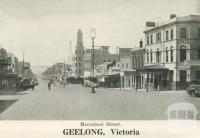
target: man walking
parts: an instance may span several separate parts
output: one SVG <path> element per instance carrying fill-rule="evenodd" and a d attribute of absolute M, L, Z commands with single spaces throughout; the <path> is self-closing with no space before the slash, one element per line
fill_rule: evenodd
<path fill-rule="evenodd" d="M 51 81 L 48 82 L 48 88 L 50 92 L 51 90 Z"/>

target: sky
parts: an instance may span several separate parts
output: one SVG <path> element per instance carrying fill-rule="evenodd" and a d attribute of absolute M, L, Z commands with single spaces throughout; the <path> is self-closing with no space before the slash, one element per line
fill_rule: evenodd
<path fill-rule="evenodd" d="M 91 47 L 90 29 L 95 27 L 96 31 L 95 45 L 104 45 L 111 46 L 112 52 L 118 47 L 133 47 L 138 46 L 139 40 L 144 38 L 143 32 L 145 28 L 145 21 L 164 21 L 169 19 L 170 14 L 177 14 L 177 16 L 183 16 L 191 14 L 200 14 L 200 0 L 14 0 L 0 0 L 0 47 L 6 48 L 8 52 L 14 53 L 16 57 L 22 60 L 23 51 L 25 56 L 25 61 L 29 61 L 32 66 L 43 65 L 48 66 L 58 62 L 68 61 L 68 55 L 71 55 L 72 51 L 70 48 L 70 40 L 74 48 L 76 44 L 76 34 L 79 27 L 83 33 L 83 42 L 86 49 Z"/>

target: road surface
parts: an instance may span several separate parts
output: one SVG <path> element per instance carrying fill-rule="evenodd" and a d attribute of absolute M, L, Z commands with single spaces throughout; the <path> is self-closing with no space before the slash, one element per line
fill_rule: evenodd
<path fill-rule="evenodd" d="M 198 111 L 200 111 L 200 98 L 193 98 L 189 97 L 186 93 L 162 93 L 158 94 L 155 92 L 139 92 L 123 91 L 100 88 L 97 88 L 95 94 L 91 93 L 91 88 L 84 87 L 79 85 L 69 85 L 65 87 L 61 86 L 52 86 L 52 90 L 48 91 L 47 83 L 45 81 L 41 81 L 40 86 L 36 87 L 35 91 L 29 90 L 26 95 L 22 95 L 18 100 L 3 112 L 0 115 L 0 119 L 5 120 L 166 120 L 167 118 L 167 113 L 166 113 L 168 106 L 174 103 L 183 102 L 191 103 L 195 105 Z M 196 119 L 200 119 L 199 113 Z"/>

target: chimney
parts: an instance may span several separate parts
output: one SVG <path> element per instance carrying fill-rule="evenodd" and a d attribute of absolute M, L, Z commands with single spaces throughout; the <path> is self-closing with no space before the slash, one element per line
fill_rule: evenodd
<path fill-rule="evenodd" d="M 142 38 L 139 43 L 140 46 L 138 47 L 142 48 L 143 47 L 143 43 Z"/>
<path fill-rule="evenodd" d="M 176 17 L 176 14 L 170 14 L 170 19 L 171 19 Z"/>

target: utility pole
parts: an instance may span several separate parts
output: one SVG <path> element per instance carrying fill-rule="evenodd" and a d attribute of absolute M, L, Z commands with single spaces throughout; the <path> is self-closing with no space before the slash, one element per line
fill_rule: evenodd
<path fill-rule="evenodd" d="M 96 32 L 94 27 L 92 30 L 91 28 L 91 32 L 92 44 L 92 70 L 93 82 L 94 83 L 94 40 L 96 36 Z M 90 93 L 95 93 L 94 85 L 93 83 L 92 87 L 92 92 Z"/>
<path fill-rule="evenodd" d="M 24 80 L 25 75 L 25 71 L 24 67 L 25 69 L 24 64 L 24 53 L 23 51 L 23 56 L 22 69 L 22 75 Z"/>

